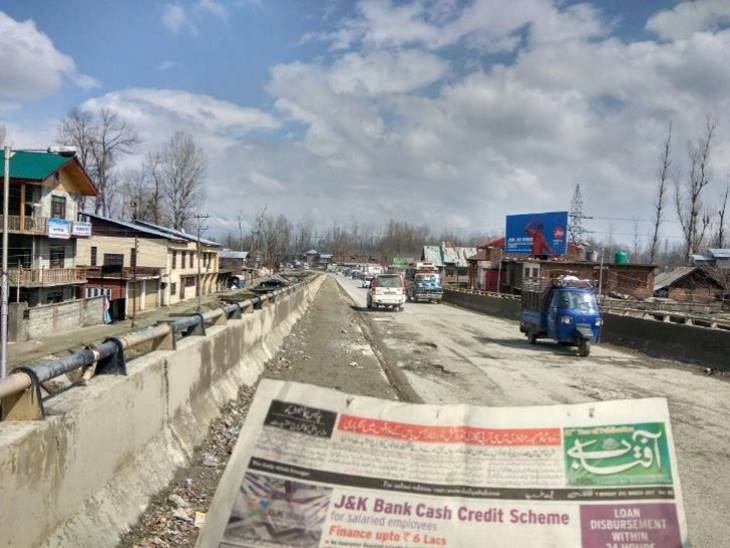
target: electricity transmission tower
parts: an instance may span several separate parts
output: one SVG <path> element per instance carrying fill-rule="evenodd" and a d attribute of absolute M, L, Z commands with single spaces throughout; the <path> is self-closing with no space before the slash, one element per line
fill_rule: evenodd
<path fill-rule="evenodd" d="M 569 225 L 568 228 L 570 242 L 578 245 L 583 244 L 585 240 L 585 236 L 587 232 L 583 225 L 583 220 L 589 218 L 583 212 L 583 200 L 580 188 L 580 184 L 578 183 L 575 188 L 571 202 Z"/>

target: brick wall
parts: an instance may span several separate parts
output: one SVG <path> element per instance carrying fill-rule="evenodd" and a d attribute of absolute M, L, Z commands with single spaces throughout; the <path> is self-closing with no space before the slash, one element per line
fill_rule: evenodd
<path fill-rule="evenodd" d="M 25 313 L 25 321 L 27 328 L 27 334 L 29 338 L 36 339 L 60 332 L 78 328 L 101 324 L 103 312 L 103 297 L 94 297 L 87 299 L 81 299 L 54 304 L 36 306 L 27 309 Z"/>

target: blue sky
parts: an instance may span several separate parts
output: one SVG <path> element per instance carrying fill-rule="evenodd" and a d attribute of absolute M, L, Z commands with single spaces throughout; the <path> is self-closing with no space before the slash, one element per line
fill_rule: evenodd
<path fill-rule="evenodd" d="M 697 138 L 707 112 L 720 119 L 713 166 L 716 181 L 708 190 L 708 204 L 721 193 L 730 165 L 730 68 L 725 60 L 730 49 L 730 3 L 722 0 L 681 3 L 655 0 L 587 2 L 540 0 L 291 0 L 72 0 L 61 3 L 42 0 L 3 0 L 0 11 L 0 56 L 16 61 L 9 68 L 11 77 L 0 83 L 0 121 L 6 125 L 9 141 L 18 146 L 43 145 L 54 138 L 57 121 L 72 107 L 114 109 L 140 132 L 143 142 L 136 154 L 124 160 L 125 167 L 133 166 L 179 128 L 191 133 L 209 155 L 206 209 L 217 219 L 218 230 L 233 225 L 238 210 L 249 214 L 262 207 L 325 225 L 334 222 L 378 223 L 391 217 L 457 230 L 497 231 L 505 213 L 566 208 L 574 184 L 581 183 L 589 214 L 616 219 L 593 223 L 598 235 L 629 233 L 626 219 L 638 219 L 645 237 L 654 189 L 657 151 L 668 121 L 674 122 L 677 175 L 681 181 L 688 140 Z M 670 221 L 666 235 L 677 237 Z"/>

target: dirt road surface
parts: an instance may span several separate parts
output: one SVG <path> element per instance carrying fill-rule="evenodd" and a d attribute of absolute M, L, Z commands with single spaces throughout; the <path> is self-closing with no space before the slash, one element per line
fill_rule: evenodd
<path fill-rule="evenodd" d="M 547 342 L 531 347 L 519 331 L 517 323 L 442 304 L 408 303 L 403 312 L 382 311 L 374 312 L 361 311 L 364 321 L 371 326 L 373 342 L 389 367 L 402 371 L 419 400 L 429 403 L 464 403 L 493 406 L 558 404 L 659 396 L 668 398 L 690 536 L 693 546 L 711 548 L 730 545 L 730 521 L 727 517 L 730 499 L 730 383 L 726 378 L 708 377 L 702 369 L 667 360 L 659 360 L 607 345 L 595 345 L 589 357 L 580 359 L 573 350 Z M 365 309 L 365 290 L 359 287 L 359 282 L 337 276 L 337 281 L 356 305 Z"/>

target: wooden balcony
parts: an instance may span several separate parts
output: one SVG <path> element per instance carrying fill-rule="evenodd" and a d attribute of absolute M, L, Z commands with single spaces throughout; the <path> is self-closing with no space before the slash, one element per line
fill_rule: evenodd
<path fill-rule="evenodd" d="M 15 268 L 8 270 L 9 276 L 9 285 L 17 287 L 39 287 L 59 285 L 77 284 L 86 282 L 85 274 L 83 269 L 73 268 L 49 268 L 33 269 Z"/>
<path fill-rule="evenodd" d="M 45 235 L 48 233 L 47 218 L 36 216 L 26 216 L 22 217 L 18 215 L 8 215 L 8 232 L 12 233 L 38 235 Z M 0 214 L 0 234 L 3 230 L 2 214 Z"/>

